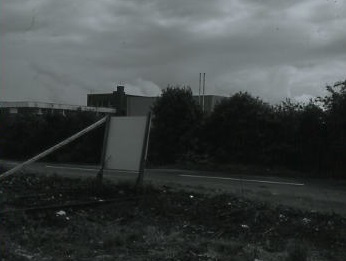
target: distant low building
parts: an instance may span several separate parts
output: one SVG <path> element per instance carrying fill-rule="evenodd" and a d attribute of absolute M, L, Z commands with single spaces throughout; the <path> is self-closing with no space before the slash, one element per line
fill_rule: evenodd
<path fill-rule="evenodd" d="M 0 114 L 35 114 L 39 115 L 48 114 L 56 114 L 56 113 L 65 115 L 66 114 L 76 112 L 91 112 L 102 115 L 116 115 L 116 108 L 102 107 L 81 106 L 75 105 L 69 105 L 52 103 L 38 102 L 30 102 L 26 101 L 20 102 L 4 102 L 0 101 Z"/>
<path fill-rule="evenodd" d="M 104 107 L 115 108 L 118 115 L 129 116 L 145 116 L 150 111 L 153 104 L 158 97 L 138 96 L 133 95 L 129 95 L 125 93 L 124 86 L 117 86 L 117 90 L 112 93 L 92 94 L 88 94 L 87 99 L 87 105 L 90 106 L 96 107 L 100 106 Z M 224 96 L 206 95 L 204 97 L 204 110 L 207 114 L 214 110 L 215 105 L 225 98 Z M 203 102 L 202 96 L 193 96 L 195 101 L 202 106 Z"/>

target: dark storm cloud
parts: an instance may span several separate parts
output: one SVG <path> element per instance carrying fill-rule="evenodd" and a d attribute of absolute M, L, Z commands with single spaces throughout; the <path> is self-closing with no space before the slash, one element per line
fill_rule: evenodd
<path fill-rule="evenodd" d="M 261 0 L 220 0 L 216 1 L 186 0 L 152 0 L 148 1 L 132 0 L 61 0 L 57 1 L 49 0 L 4 0 L 3 4 L 2 35 L 4 65 L 1 73 L 3 94 L 1 99 L 36 100 L 84 104 L 87 92 L 110 92 L 116 83 L 125 83 L 128 92 L 136 94 L 157 95 L 160 89 L 170 84 L 189 84 L 196 92 L 198 88 L 198 72 L 207 72 L 207 91 L 213 94 L 228 95 L 240 90 L 248 91 L 269 101 L 279 101 L 286 97 L 301 99 L 321 94 L 325 84 L 344 79 L 346 67 L 346 38 L 343 33 L 346 23 L 343 14 L 346 10 L 345 3 L 322 0 L 288 1 Z"/>

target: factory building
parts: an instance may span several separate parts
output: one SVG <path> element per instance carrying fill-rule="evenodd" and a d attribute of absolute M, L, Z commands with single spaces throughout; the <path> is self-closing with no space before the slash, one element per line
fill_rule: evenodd
<path fill-rule="evenodd" d="M 158 97 L 138 96 L 125 94 L 124 86 L 117 86 L 117 90 L 112 93 L 92 94 L 87 95 L 87 106 L 98 107 L 104 107 L 115 108 L 117 112 L 117 115 L 128 116 L 145 116 L 150 111 L 153 104 Z M 226 97 L 223 96 L 205 95 L 204 98 L 204 111 L 209 114 L 214 108 L 216 104 Z M 202 104 L 202 96 L 193 96 L 196 102 Z"/>
<path fill-rule="evenodd" d="M 0 101 L 0 114 L 34 114 L 38 115 L 49 114 L 60 114 L 65 115 L 70 113 L 83 112 L 90 112 L 95 113 L 99 115 L 116 115 L 116 109 L 107 107 L 93 107 L 87 106 L 69 105 L 52 103 L 38 102 L 30 102 L 26 101 L 22 102 L 4 102 Z"/>

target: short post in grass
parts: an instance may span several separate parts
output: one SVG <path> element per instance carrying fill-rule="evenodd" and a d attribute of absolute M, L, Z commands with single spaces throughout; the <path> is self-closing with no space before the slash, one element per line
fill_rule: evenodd
<path fill-rule="evenodd" d="M 142 186 L 143 185 L 144 175 L 144 171 L 146 164 L 148 152 L 149 143 L 149 139 L 151 123 L 151 119 L 152 115 L 150 111 L 147 116 L 147 120 L 146 125 L 144 139 L 143 138 L 142 154 L 140 164 L 139 171 L 136 183 L 136 186 L 137 188 Z"/>
<path fill-rule="evenodd" d="M 97 181 L 98 185 L 102 186 L 103 174 L 104 169 L 106 162 L 106 157 L 107 141 L 109 132 L 110 124 L 110 116 L 108 115 L 106 119 L 105 129 L 104 134 L 102 150 L 101 157 L 101 161 L 100 159 L 101 165 L 99 172 L 98 170 L 97 177 Z"/>

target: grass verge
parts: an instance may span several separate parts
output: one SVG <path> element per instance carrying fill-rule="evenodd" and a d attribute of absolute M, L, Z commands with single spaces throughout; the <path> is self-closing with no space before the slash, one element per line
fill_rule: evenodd
<path fill-rule="evenodd" d="M 285 261 L 296 260 L 346 260 L 346 220 L 338 215 L 324 215 L 314 212 L 305 212 L 283 206 L 273 207 L 262 202 L 246 200 L 229 194 L 210 195 L 169 187 L 147 186 L 137 191 L 130 183 L 114 184 L 107 181 L 100 187 L 92 179 L 84 180 L 27 175 L 7 179 L 1 182 L 0 219 L 0 246 L 1 260 L 224 260 L 281 260 Z M 66 203 L 75 203 L 95 200 L 100 205 L 64 207 Z M 47 206 L 45 210 L 24 210 L 36 206 Z M 111 199 L 116 201 L 106 204 L 101 203 Z M 50 209 L 51 205 L 59 205 L 62 207 Z"/>

